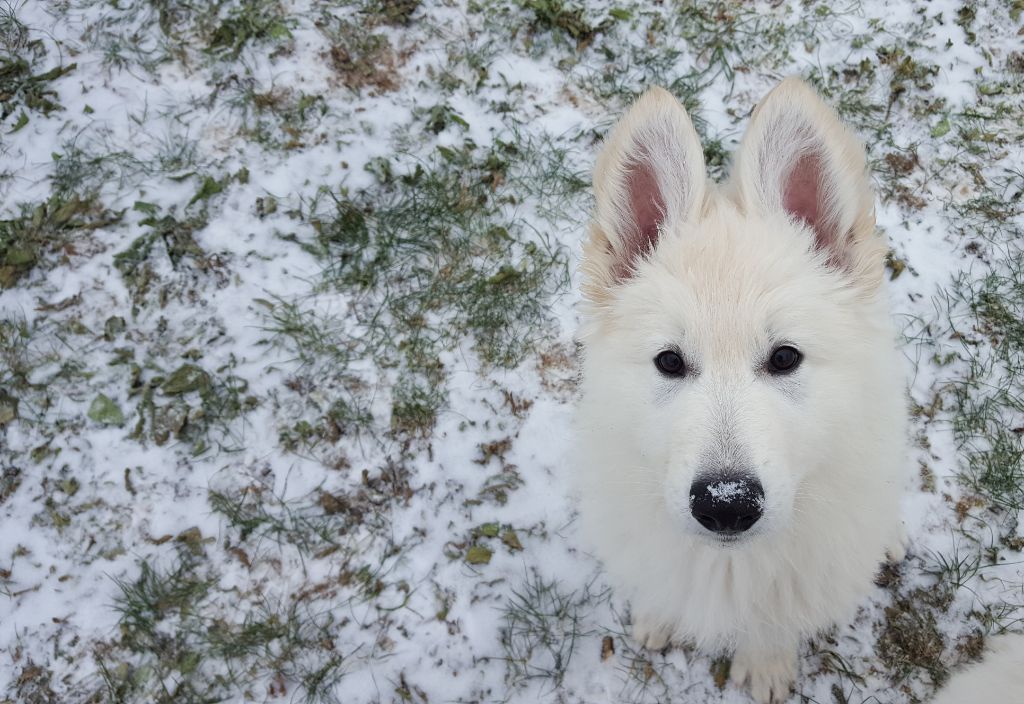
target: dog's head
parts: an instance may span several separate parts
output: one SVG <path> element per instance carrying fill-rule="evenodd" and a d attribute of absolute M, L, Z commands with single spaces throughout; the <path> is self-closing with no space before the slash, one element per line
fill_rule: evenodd
<path fill-rule="evenodd" d="M 622 486 L 654 496 L 685 531 L 721 545 L 784 529 L 799 510 L 808 475 L 855 461 L 867 419 L 858 416 L 869 395 L 878 391 L 873 369 L 891 365 L 892 344 L 881 288 L 884 246 L 874 234 L 873 196 L 868 182 L 863 148 L 807 85 L 791 78 L 775 88 L 755 110 L 724 187 L 708 183 L 699 139 L 684 108 L 669 93 L 656 88 L 641 97 L 608 137 L 595 169 L 596 208 L 583 261 L 585 321 L 581 334 L 585 350 L 582 421 L 602 435 L 603 451 L 621 463 Z M 856 481 L 846 473 L 835 482 Z"/>

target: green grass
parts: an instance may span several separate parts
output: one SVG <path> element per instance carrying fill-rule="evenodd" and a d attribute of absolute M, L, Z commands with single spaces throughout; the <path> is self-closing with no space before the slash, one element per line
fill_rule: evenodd
<path fill-rule="evenodd" d="M 102 8 L 103 12 L 93 18 L 83 32 L 82 38 L 86 46 L 100 55 L 105 68 L 110 71 L 138 70 L 155 75 L 167 64 L 180 64 L 188 73 L 210 65 L 226 66 L 247 75 L 246 52 L 288 53 L 293 30 L 299 23 L 278 0 L 214 0 L 207 2 L 192 0 L 147 0 L 143 2 L 109 5 L 101 0 L 86 0 L 82 5 Z"/>
<path fill-rule="evenodd" d="M 269 541 L 281 545 L 292 545 L 308 556 L 333 554 L 349 546 L 348 532 L 360 524 L 364 517 L 361 512 L 374 513 L 365 506 L 366 502 L 335 495 L 319 493 L 320 498 L 308 497 L 287 502 L 262 487 L 247 487 L 240 490 L 221 491 L 211 490 L 208 498 L 211 509 L 225 520 L 226 525 L 236 532 L 239 543 Z"/>
<path fill-rule="evenodd" d="M 923 670 L 936 682 L 944 677 L 944 665 L 935 655 L 939 648 L 932 626 L 956 595 L 968 594 L 973 607 L 963 618 L 972 625 L 972 636 L 954 645 L 961 659 L 976 657 L 985 635 L 1019 628 L 1024 608 L 1016 594 L 1020 587 L 1004 584 L 992 594 L 993 585 L 1000 585 L 999 566 L 1018 562 L 1020 554 L 1016 515 L 1024 506 L 1024 327 L 1024 179 L 1017 165 L 1006 160 L 1007 148 L 1024 134 L 1013 115 L 1024 102 L 1021 81 L 1004 83 L 994 92 L 985 76 L 979 75 L 976 84 L 979 100 L 971 107 L 956 111 L 940 110 L 926 118 L 934 125 L 925 139 L 941 155 L 933 165 L 913 164 L 916 178 L 937 179 L 939 174 L 965 185 L 966 197 L 950 197 L 944 211 L 949 232 L 962 249 L 965 263 L 936 301 L 937 320 L 926 338 L 933 352 L 932 363 L 941 370 L 934 397 L 918 409 L 926 423 L 939 422 L 951 429 L 956 445 L 961 495 L 951 500 L 952 549 L 927 555 L 921 568 L 937 580 L 930 594 L 904 592 L 886 614 L 890 623 L 879 650 L 896 672 Z M 929 82 L 931 73 L 900 68 L 908 91 L 895 99 L 902 101 L 928 91 L 919 81 Z M 927 113 L 926 102 L 918 100 L 909 109 Z M 901 176 L 896 169 L 891 179 L 898 181 Z"/>
<path fill-rule="evenodd" d="M 583 6 L 558 0 L 523 0 L 522 6 L 532 14 L 529 26 L 531 32 L 551 32 L 557 36 L 564 35 L 574 43 L 577 50 L 581 50 L 593 42 L 596 36 L 611 24 L 611 18 L 596 25 L 587 17 Z"/>
<path fill-rule="evenodd" d="M 34 369 L 46 360 L 38 358 L 30 343 L 34 329 L 25 319 L 10 318 L 0 319 L 0 386 L 3 390 L 4 408 L 3 416 L 5 425 L 18 417 L 18 400 L 15 392 L 33 387 L 31 376 Z"/>
<path fill-rule="evenodd" d="M 151 0 L 140 10 L 156 14 L 156 22 L 168 47 L 170 56 L 183 56 L 189 49 L 201 48 L 208 53 L 222 59 L 237 59 L 244 48 L 249 45 L 278 44 L 291 38 L 291 29 L 296 21 L 285 15 L 283 6 L 276 0 L 218 0 L 209 3 L 173 0 Z M 139 11 L 133 8 L 123 8 L 122 12 L 131 13 Z"/>
<path fill-rule="evenodd" d="M 783 70 L 791 57 L 791 46 L 800 45 L 811 49 L 827 38 L 849 33 L 844 16 L 858 12 L 855 3 L 843 4 L 808 2 L 804 11 L 795 16 L 770 10 L 737 0 L 717 0 L 713 2 L 685 2 L 662 6 L 646 6 L 613 15 L 617 22 L 606 25 L 607 31 L 594 41 L 592 52 L 598 60 L 578 71 L 579 86 L 604 101 L 613 101 L 622 109 L 651 84 L 663 86 L 679 98 L 690 111 L 698 130 L 707 143 L 706 125 L 700 117 L 701 95 L 708 86 L 723 80 L 730 88 L 734 85 L 737 72 Z M 734 117 L 738 120 L 744 116 L 738 113 Z"/>
<path fill-rule="evenodd" d="M 325 13 L 317 22 L 317 26 L 331 45 L 328 54 L 331 67 L 344 86 L 356 93 L 366 92 L 383 93 L 397 90 L 400 84 L 398 70 L 399 58 L 386 34 L 382 32 L 366 31 L 365 24 Z"/>
<path fill-rule="evenodd" d="M 208 37 L 208 49 L 211 53 L 224 55 L 230 58 L 237 58 L 246 44 L 278 43 L 291 38 L 290 28 L 295 24 L 295 20 L 284 15 L 284 7 L 276 0 L 245 0 L 235 3 L 218 3 L 226 7 L 211 24 L 215 25 Z"/>
<path fill-rule="evenodd" d="M 8 4 L 0 8 L 0 119 L 4 132 L 16 133 L 29 124 L 35 114 L 46 116 L 64 109 L 58 100 L 58 93 L 53 87 L 53 82 L 76 70 L 76 63 L 54 65 L 48 60 L 47 41 L 35 35 L 19 18 L 15 6 Z"/>
<path fill-rule="evenodd" d="M 88 368 L 80 355 L 80 339 L 75 339 L 81 331 L 77 326 L 52 322 L 41 317 L 31 321 L 19 315 L 8 314 L 0 320 L 0 424 L 0 429 L 18 422 L 27 430 L 29 426 L 49 438 L 62 433 L 79 429 L 83 419 L 75 417 L 63 417 L 53 420 L 50 415 L 69 389 L 89 378 Z M 33 461 L 40 459 L 33 453 Z M 46 453 L 40 450 L 40 457 Z"/>
<path fill-rule="evenodd" d="M 87 128 L 73 138 L 61 143 L 60 150 L 52 152 L 53 167 L 50 177 L 52 191 L 56 196 L 67 197 L 77 194 L 97 194 L 112 188 L 124 192 L 138 187 L 142 192 L 148 179 L 165 177 L 178 182 L 196 175 L 209 166 L 199 157 L 196 140 L 189 136 L 187 128 L 175 127 L 171 131 L 151 133 L 134 124 L 141 125 L 154 118 L 147 109 L 132 117 L 131 149 L 126 149 L 121 137 L 102 127 Z"/>
<path fill-rule="evenodd" d="M 998 164 L 1005 146 L 1024 134 L 1014 119 L 1012 106 L 1024 105 L 1024 88 L 1020 83 L 998 95 L 986 97 L 971 111 L 951 116 L 955 130 L 943 137 L 962 145 L 957 167 L 974 187 L 973 197 L 950 204 L 950 220 L 954 232 L 961 236 L 973 264 L 955 278 L 945 300 L 951 336 L 960 343 L 954 348 L 965 365 L 965 372 L 949 385 L 946 406 L 951 409 L 953 429 L 965 461 L 964 485 L 1004 510 L 1016 511 L 1024 507 L 1024 385 L 1024 262 L 1024 175 L 1015 164 Z M 995 159 L 997 167 L 987 166 Z"/>
<path fill-rule="evenodd" d="M 154 269 L 154 261 L 161 253 L 174 269 L 188 268 L 202 269 L 205 253 L 194 240 L 193 233 L 207 224 L 201 216 L 179 220 L 173 215 L 158 217 L 154 215 L 143 220 L 141 224 L 149 228 L 147 232 L 133 240 L 127 248 L 115 255 L 114 262 L 116 268 L 120 271 L 136 305 L 144 303 L 159 279 Z M 147 210 L 152 206 L 136 202 L 136 209 Z M 163 291 L 157 291 L 160 297 L 168 295 Z"/>
<path fill-rule="evenodd" d="M 120 616 L 118 646 L 128 652 L 143 656 L 135 663 L 107 661 L 102 653 L 97 656 L 108 701 L 136 701 L 147 695 L 159 702 L 183 701 L 188 702 L 218 701 L 217 687 L 208 688 L 208 683 L 196 683 L 202 662 L 202 651 L 199 646 L 201 635 L 192 624 L 213 583 L 210 578 L 199 573 L 195 563 L 184 557 L 178 564 L 166 569 L 155 569 L 146 562 L 141 563 L 139 576 L 133 581 L 117 581 L 120 592 L 113 606 Z"/>
<path fill-rule="evenodd" d="M 76 249 L 85 249 L 82 239 L 89 236 L 90 231 L 116 224 L 120 218 L 120 214 L 110 212 L 95 198 L 55 194 L 45 202 L 20 205 L 16 217 L 0 220 L 0 289 L 11 288 L 35 269 L 49 268 L 67 260 L 76 255 Z"/>
<path fill-rule="evenodd" d="M 554 278 L 566 265 L 564 252 L 550 243 L 535 241 L 521 223 L 508 216 L 506 206 L 515 203 L 504 184 L 518 156 L 515 145 L 501 145 L 483 152 L 468 144 L 461 150 L 443 149 L 437 162 L 400 176 L 391 175 L 389 165 L 382 172 L 379 190 L 333 197 L 334 212 L 317 221 L 317 244 L 331 263 L 327 278 L 328 285 L 357 292 L 374 302 L 373 318 L 361 318 L 369 327 L 369 345 L 377 350 L 385 343 L 400 355 L 404 350 L 411 367 L 429 372 L 421 362 L 424 347 L 450 346 L 467 334 L 474 343 L 474 348 L 486 363 L 511 366 L 521 361 L 536 339 L 547 317 L 545 302 L 565 278 Z M 449 325 L 436 325 L 437 315 Z"/>
<path fill-rule="evenodd" d="M 530 566 L 535 546 L 558 531 L 508 519 L 532 470 L 507 460 L 533 398 L 505 380 L 542 367 L 589 204 L 584 169 L 613 116 L 651 84 L 665 85 L 687 105 L 702 137 L 710 172 L 720 178 L 751 106 L 745 91 L 793 70 L 793 56 L 816 56 L 804 73 L 867 141 L 880 196 L 908 219 L 938 213 L 967 258 L 933 321 L 920 313 L 922 358 L 946 384 L 919 401 L 915 432 L 923 449 L 933 428 L 952 428 L 963 476 L 949 492 L 953 547 L 891 567 L 875 629 L 877 657 L 857 659 L 827 634 L 814 650 L 836 702 L 852 702 L 880 676 L 918 695 L 994 633 L 1020 628 L 1022 610 L 1009 582 L 992 597 L 1001 567 L 1020 558 L 1015 512 L 1024 507 L 1024 348 L 1024 259 L 1021 255 L 1024 176 L 1005 156 L 1020 143 L 1024 58 L 994 54 L 975 78 L 976 100 L 961 108 L 945 104 L 932 85 L 944 80 L 929 43 L 939 24 L 960 26 L 971 45 L 987 51 L 992 33 L 1021 20 L 1019 3 L 953 13 L 921 12 L 898 27 L 883 16 L 860 26 L 860 6 L 809 0 L 796 8 L 729 0 L 592 7 L 572 0 L 489 0 L 469 3 L 464 16 L 414 0 L 317 1 L 303 17 L 278 0 L 151 0 L 131 4 L 87 0 L 54 8 L 90 16 L 73 53 L 18 18 L 18 6 L 0 7 L 0 113 L 6 149 L 45 121 L 66 121 L 49 167 L 50 197 L 7 209 L 0 224 L 0 288 L 33 288 L 51 267 L 76 266 L 83 256 L 107 257 L 130 296 L 132 311 L 95 311 L 85 293 L 54 302 L 45 286 L 29 292 L 33 316 L 0 319 L 0 427 L 33 439 L 0 473 L 0 504 L 35 501 L 29 524 L 64 550 L 84 549 L 89 561 L 139 553 L 136 570 L 116 580 L 117 631 L 78 644 L 54 621 L 53 660 L 19 660 L 7 698 L 49 702 L 68 696 L 62 658 L 88 651 L 102 668 L 89 702 L 206 702 L 244 697 L 327 703 L 344 697 L 346 672 L 382 662 L 397 629 L 432 618 L 433 604 L 405 620 L 419 589 L 438 594 L 437 620 L 453 635 L 484 601 L 468 606 L 444 570 L 501 606 L 504 627 L 484 657 L 500 652 L 508 691 L 557 696 L 570 673 L 593 667 L 606 638 L 624 701 L 685 699 L 673 659 L 636 648 L 621 622 L 612 630 L 596 621 L 607 597 L 531 573 L 520 582 L 501 581 L 510 555 Z M 178 463 L 123 470 L 130 502 L 164 480 L 190 484 L 217 465 L 206 499 L 220 529 L 124 542 L 128 504 L 105 496 L 122 488 L 121 466 L 101 501 L 68 450 L 102 427 Z M 214 364 L 207 332 L 224 328 L 207 301 L 211 291 L 254 281 L 245 270 L 268 262 L 262 250 L 228 256 L 209 250 L 203 230 L 236 207 L 260 221 L 299 262 L 285 274 L 308 276 L 310 256 L 323 271 L 296 286 L 273 280 L 250 303 L 262 315 L 267 345 Z M 458 418 L 460 432 L 485 433 L 472 486 L 423 482 L 418 463 L 433 461 L 454 375 L 469 367 L 508 405 Z M 92 80 L 117 84 L 128 74 L 156 82 L 166 72 L 188 78 L 196 93 L 178 105 L 147 102 L 123 133 L 104 127 L 99 103 L 75 115 L 58 99 Z M 267 433 L 297 472 L 324 471 L 322 486 L 288 500 L 271 489 L 285 478 L 251 465 L 242 429 L 258 406 Z M 248 177 L 319 149 L 357 153 L 363 139 L 378 156 L 365 164 L 335 161 L 325 182 L 316 175 L 281 192 L 257 192 Z M 588 132 L 546 135 L 532 123 L 538 111 L 570 103 L 599 122 Z M 499 59 L 510 54 L 566 77 L 557 98 L 541 97 Z M 395 537 L 396 513 L 441 496 L 452 523 L 417 525 L 410 538 Z M 431 532 L 447 531 L 436 574 L 414 576 L 401 560 Z M 382 696 L 425 701 L 414 674 L 395 669 L 380 679 Z M 305 55 L 329 80 L 291 81 L 300 41 L 316 32 L 327 44 Z M 411 119 L 391 134 L 359 111 L 390 102 Z M 18 551 L 0 566 L 1 593 L 17 599 L 19 562 L 29 555 Z M 892 275 L 924 271 L 893 235 Z M 241 372 L 264 352 L 273 358 L 270 389 Z M 710 120 L 712 95 L 724 99 L 728 117 Z M 947 492 L 941 478 L 923 466 L 936 498 Z M 711 662 L 713 681 L 725 682 L 727 658 Z M 946 625 L 953 613 L 967 635 L 954 641 Z M 473 104 L 489 113 L 487 125 L 477 125 Z M 86 58 L 103 73 L 85 77 Z"/>
<path fill-rule="evenodd" d="M 631 703 L 652 701 L 662 702 L 673 702 L 674 691 L 666 677 L 670 676 L 671 667 L 663 657 L 637 644 L 632 635 L 632 626 L 623 614 L 613 610 L 613 623 L 602 637 L 602 650 L 607 639 L 611 639 L 610 645 L 615 651 L 608 657 L 614 657 L 622 687 L 618 694 L 620 701 Z M 712 662 L 712 672 L 715 673 L 715 668 L 728 667 L 728 660 L 722 661 L 717 659 Z M 597 601 L 601 601 L 603 595 L 598 595 Z M 689 654 L 691 650 L 682 646 Z"/>
<path fill-rule="evenodd" d="M 266 487 L 210 489 L 209 506 L 224 522 L 221 541 L 205 538 L 196 527 L 156 541 L 171 548 L 157 563 L 142 560 L 136 577 L 116 580 L 119 592 L 112 606 L 119 615 L 118 636 L 96 648 L 95 656 L 104 680 L 95 701 L 126 702 L 223 702 L 245 691 L 261 691 L 307 704 L 343 702 L 339 685 L 351 666 L 361 666 L 372 653 L 359 653 L 348 646 L 348 605 L 387 598 L 389 611 L 403 608 L 402 593 L 408 586 L 390 584 L 387 567 L 401 552 L 393 549 L 383 564 L 369 564 L 365 538 L 356 541 L 354 535 L 379 524 L 380 497 L 368 494 L 381 485 L 372 479 L 366 488 L 351 495 L 323 490 L 286 501 Z M 219 587 L 219 566 L 228 562 L 254 572 L 282 569 L 281 559 L 297 558 L 303 570 L 318 561 L 339 567 L 321 581 L 308 580 L 299 590 L 285 590 L 257 581 L 229 588 Z"/>
<path fill-rule="evenodd" d="M 325 262 L 321 290 L 345 292 L 354 301 L 344 320 L 302 311 L 295 302 L 271 302 L 267 325 L 272 341 L 296 352 L 300 375 L 328 373 L 338 394 L 333 408 L 342 410 L 339 430 L 364 428 L 369 424 L 368 399 L 373 391 L 347 369 L 358 360 L 374 359 L 381 377 L 392 378 L 392 412 L 387 426 L 394 437 L 427 438 L 446 402 L 444 354 L 468 343 L 486 365 L 514 367 L 544 339 L 549 322 L 548 301 L 564 289 L 568 277 L 565 250 L 532 230 L 513 214 L 525 184 L 546 194 L 540 203 L 542 213 L 551 213 L 580 190 L 584 182 L 567 167 L 564 152 L 542 152 L 532 145 L 500 142 L 490 148 L 480 148 L 467 141 L 460 149 L 441 148 L 430 162 L 417 164 L 403 173 L 388 160 L 371 165 L 378 185 L 360 192 L 325 193 L 310 217 L 314 238 L 298 242 Z M 308 422 L 307 435 L 322 440 L 333 419 L 323 415 Z"/>
<path fill-rule="evenodd" d="M 124 363 L 128 370 L 128 399 L 138 398 L 130 437 L 160 446 L 170 442 L 182 442 L 194 457 L 210 449 L 213 442 L 221 452 L 238 449 L 240 441 L 233 422 L 259 404 L 259 399 L 248 394 L 248 381 L 230 373 L 230 365 L 210 371 L 195 363 L 185 363 L 163 373 L 152 364 L 142 365 L 129 361 Z"/>
<path fill-rule="evenodd" d="M 503 610 L 505 624 L 501 632 L 501 642 L 505 652 L 506 682 L 513 689 L 522 687 L 531 682 L 539 681 L 543 692 L 557 692 L 576 649 L 577 641 L 584 635 L 581 623 L 583 610 L 591 606 L 592 595 L 587 592 L 566 592 L 555 581 L 548 581 L 536 574 L 529 574 L 518 589 L 513 590 Z"/>
<path fill-rule="evenodd" d="M 1024 508 L 1024 435 L 1018 425 L 1024 411 L 1024 326 L 1021 322 L 1024 311 L 1024 251 L 1015 243 L 1004 249 L 1005 255 L 998 264 L 981 277 L 964 275 L 957 279 L 950 294 L 969 311 L 969 317 L 954 328 L 963 340 L 961 355 L 967 360 L 967 371 L 963 379 L 951 385 L 951 397 L 954 411 L 953 428 L 967 462 L 964 477 L 968 487 L 984 495 L 996 505 L 1015 511 Z"/>
<path fill-rule="evenodd" d="M 399 27 L 406 27 L 410 26 L 417 11 L 421 5 L 421 0 L 370 0 L 362 7 L 362 13 L 370 23 L 379 23 Z"/>
<path fill-rule="evenodd" d="M 119 594 L 113 606 L 120 616 L 119 638 L 96 649 L 96 657 L 103 683 L 91 701 L 113 702 L 206 703 L 226 701 L 242 688 L 257 687 L 271 694 L 291 694 L 293 701 L 314 704 L 338 702 L 337 685 L 345 675 L 347 655 L 334 646 L 337 623 L 330 610 L 303 603 L 300 595 L 278 601 L 256 598 L 240 621 L 228 621 L 217 615 L 216 599 L 231 596 L 219 593 L 215 578 L 186 550 L 169 567 L 154 567 L 144 560 L 135 580 L 118 580 Z"/>

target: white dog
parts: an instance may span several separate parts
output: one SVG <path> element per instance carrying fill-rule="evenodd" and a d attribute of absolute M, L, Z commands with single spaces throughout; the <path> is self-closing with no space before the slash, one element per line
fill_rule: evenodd
<path fill-rule="evenodd" d="M 683 107 L 666 91 L 654 88 L 639 99 L 606 140 L 594 174 L 596 209 L 584 255 L 584 352 L 577 474 L 582 527 L 621 593 L 631 600 L 635 639 L 654 650 L 677 638 L 710 650 L 734 649 L 730 676 L 762 702 L 786 699 L 796 674 L 799 641 L 849 615 L 868 589 L 885 552 L 903 558 L 898 499 L 904 482 L 905 386 L 883 287 L 884 244 L 874 233 L 873 197 L 866 172 L 864 149 L 809 87 L 790 78 L 770 93 L 754 113 L 725 187 L 708 182 L 699 139 Z"/>

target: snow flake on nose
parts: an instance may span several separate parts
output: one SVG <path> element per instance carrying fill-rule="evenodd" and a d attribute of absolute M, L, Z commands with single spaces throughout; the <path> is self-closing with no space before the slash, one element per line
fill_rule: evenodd
<path fill-rule="evenodd" d="M 708 485 L 707 490 L 713 500 L 731 502 L 749 496 L 750 491 L 750 487 L 749 483 L 738 481 L 722 481 Z"/>

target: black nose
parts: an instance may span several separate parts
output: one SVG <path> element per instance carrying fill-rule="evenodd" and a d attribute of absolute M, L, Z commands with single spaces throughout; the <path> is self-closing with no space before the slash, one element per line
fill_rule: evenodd
<path fill-rule="evenodd" d="M 764 498 L 764 492 L 761 484 L 756 478 L 745 476 L 718 475 L 697 478 L 690 487 L 690 507 L 693 517 L 705 528 L 716 533 L 737 533 L 747 531 L 761 518 Z"/>

